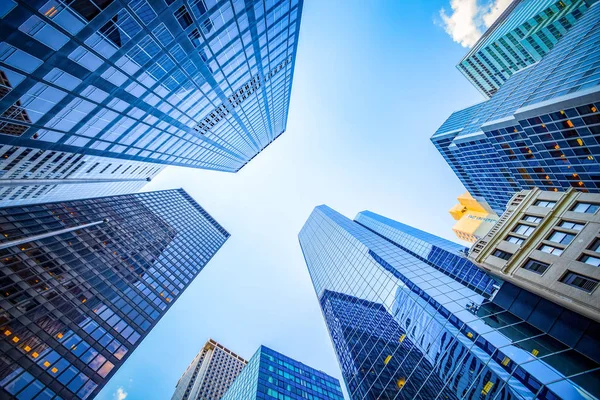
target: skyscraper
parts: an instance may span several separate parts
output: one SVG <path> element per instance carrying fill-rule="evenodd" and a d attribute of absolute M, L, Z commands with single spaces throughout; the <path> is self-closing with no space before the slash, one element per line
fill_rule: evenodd
<path fill-rule="evenodd" d="M 326 374 L 275 351 L 265 346 L 261 346 L 253 356 L 223 397 L 222 400 L 252 400 L 274 398 L 278 399 L 299 400 L 311 399 L 316 400 L 344 400 L 338 380 Z"/>
<path fill-rule="evenodd" d="M 56 0 L 5 0 L 0 7 L 0 144 L 44 150 L 108 157 L 122 160 L 184 166 L 233 172 L 237 171 L 285 131 L 303 0 L 282 0 L 273 2 L 232 0 L 133 0 L 124 2 L 111 0 L 60 1 Z"/>
<path fill-rule="evenodd" d="M 584 192 L 600 193 L 600 110 L 600 76 L 596 66 L 600 59 L 600 48 L 596 45 L 600 34 L 600 5 L 596 1 L 540 61 L 511 75 L 489 100 L 454 113 L 434 134 L 431 140 L 475 199 L 486 200 L 498 214 L 502 213 L 513 194 L 520 190 L 539 187 L 545 190 L 563 191 L 572 187 Z"/>
<path fill-rule="evenodd" d="M 514 0 L 487 30 L 456 67 L 483 94 L 487 97 L 491 97 L 510 76 L 542 59 L 581 17 L 596 0 Z"/>
<path fill-rule="evenodd" d="M 0 146 L 0 207 L 6 207 L 44 202 L 65 201 L 93 197 L 126 194 L 138 191 L 162 170 L 165 166 L 140 161 L 120 160 L 102 157 L 12 146 Z"/>
<path fill-rule="evenodd" d="M 220 400 L 230 386 L 248 362 L 244 359 L 223 346 L 212 339 L 209 339 L 188 367 L 177 383 L 175 392 L 170 400 Z"/>
<path fill-rule="evenodd" d="M 94 397 L 229 237 L 228 233 L 183 190 L 161 191 L 0 209 L 0 397 L 14 396 L 19 399 L 44 398 L 50 399 Z"/>
<path fill-rule="evenodd" d="M 558 399 L 591 399 L 599 397 L 597 373 L 600 362 L 598 323 L 486 274 L 466 257 L 463 247 L 422 231 L 367 211 L 359 213 L 354 222 L 326 206 L 318 206 L 313 212 L 299 234 L 300 243 L 351 399 Z"/>

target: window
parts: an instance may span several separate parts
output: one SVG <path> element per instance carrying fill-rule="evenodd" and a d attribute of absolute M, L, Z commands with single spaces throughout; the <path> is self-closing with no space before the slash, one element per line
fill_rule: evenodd
<path fill-rule="evenodd" d="M 596 288 L 599 281 L 594 279 L 590 278 L 568 271 L 562 278 L 560 281 L 570 286 L 572 286 L 590 293 Z"/>
<path fill-rule="evenodd" d="M 538 200 L 534 205 L 536 206 L 543 207 L 552 208 L 557 203 L 553 201 Z"/>
<path fill-rule="evenodd" d="M 520 224 L 519 223 L 513 232 L 527 237 L 531 235 L 535 229 L 534 227 L 526 225 Z"/>
<path fill-rule="evenodd" d="M 548 269 L 549 266 L 550 265 L 536 260 L 530 259 L 529 259 L 523 267 L 524 269 L 537 273 L 541 275 L 542 274 Z"/>
<path fill-rule="evenodd" d="M 571 242 L 575 236 L 574 234 L 566 233 L 564 232 L 554 231 L 551 235 L 547 240 L 549 240 L 553 242 L 559 243 L 567 245 L 571 243 Z"/>
<path fill-rule="evenodd" d="M 542 245 L 539 250 L 547 253 L 556 255 L 558 256 L 562 254 L 563 250 L 563 249 L 548 245 Z"/>
<path fill-rule="evenodd" d="M 496 249 L 492 255 L 499 258 L 506 260 L 509 260 L 512 255 L 513 254 L 497 249 Z"/>
<path fill-rule="evenodd" d="M 558 225 L 563 228 L 575 230 L 580 231 L 583 229 L 584 225 L 585 224 L 568 221 L 560 221 L 562 222 Z"/>
<path fill-rule="evenodd" d="M 588 255 L 583 255 L 579 260 L 579 261 L 593 266 L 600 267 L 600 258 L 594 256 Z"/>
<path fill-rule="evenodd" d="M 590 250 L 596 252 L 600 252 L 600 239 L 598 238 L 597 237 L 588 248 Z"/>
<path fill-rule="evenodd" d="M 178 21 L 181 26 L 184 30 L 191 25 L 192 25 L 193 21 L 185 5 L 181 7 L 173 14 Z"/>
<path fill-rule="evenodd" d="M 524 219 L 524 221 L 535 223 L 538 223 L 542 221 L 542 217 L 539 217 L 530 215 L 526 215 Z"/>
<path fill-rule="evenodd" d="M 588 213 L 592 214 L 596 212 L 600 207 L 599 205 L 595 204 L 580 202 L 579 201 L 571 210 L 571 211 L 583 213 Z"/>
<path fill-rule="evenodd" d="M 521 244 L 526 240 L 524 239 L 513 236 L 508 236 L 506 240 L 511 243 L 512 243 L 519 245 Z"/>

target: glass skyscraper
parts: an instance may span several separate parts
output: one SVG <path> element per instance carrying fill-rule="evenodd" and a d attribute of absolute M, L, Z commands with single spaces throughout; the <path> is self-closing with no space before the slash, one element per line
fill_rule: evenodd
<path fill-rule="evenodd" d="M 237 171 L 285 131 L 286 127 L 303 0 L 185 0 L 68 0 L 3 0 L 0 5 L 0 145 L 115 158 L 115 168 L 121 160 L 183 166 L 233 172 Z"/>
<path fill-rule="evenodd" d="M 600 193 L 600 71 L 597 66 L 600 61 L 600 5 L 595 1 L 540 61 L 511 75 L 489 100 L 454 113 L 434 134 L 431 140 L 472 195 L 487 201 L 496 213 L 502 213 L 513 194 L 520 190 L 539 187 L 545 190 L 563 191 L 571 187 L 584 192 Z M 585 8 L 582 3 L 578 10 Z"/>
<path fill-rule="evenodd" d="M 229 237 L 228 232 L 222 227 L 182 189 L 6 208 L 0 210 L 0 397 L 24 399 L 85 399 L 95 396 Z"/>
<path fill-rule="evenodd" d="M 343 400 L 341 388 L 338 380 L 326 374 L 275 351 L 265 346 L 261 346 L 250 360 L 222 398 L 222 400 L 254 400 L 258 399 L 303 400 L 309 399 L 318 400 Z"/>
<path fill-rule="evenodd" d="M 110 158 L 21 147 L 0 145 L 0 207 L 6 207 L 44 202 L 50 202 L 133 193 L 139 190 L 161 171 L 165 166 L 146 162 L 123 160 L 116 160 Z"/>
<path fill-rule="evenodd" d="M 487 274 L 466 258 L 464 247 L 411 227 L 367 211 L 359 213 L 354 222 L 326 206 L 318 206 L 313 212 L 299 234 L 300 245 L 333 343 L 351 400 L 402 399 L 592 399 L 599 397 L 600 357 L 599 324 Z"/>
<path fill-rule="evenodd" d="M 491 97 L 511 75 L 541 60 L 581 17 L 596 0 L 514 0 L 489 28 L 457 66 L 466 78 L 483 94 L 487 97 Z"/>

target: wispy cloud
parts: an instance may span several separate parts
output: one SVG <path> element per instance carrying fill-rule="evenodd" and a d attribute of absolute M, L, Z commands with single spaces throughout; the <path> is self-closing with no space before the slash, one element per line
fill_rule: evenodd
<path fill-rule="evenodd" d="M 481 3 L 476 0 L 450 0 L 450 6 L 451 10 L 450 15 L 443 7 L 440 11 L 440 15 L 444 29 L 452 38 L 456 42 L 465 47 L 470 47 L 474 45 L 481 36 L 484 31 L 490 26 L 506 8 L 510 4 L 512 0 L 493 0 Z"/>
<path fill-rule="evenodd" d="M 115 393 L 113 395 L 113 399 L 116 400 L 125 400 L 128 395 L 128 393 L 122 388 L 124 387 L 119 387 Z"/>

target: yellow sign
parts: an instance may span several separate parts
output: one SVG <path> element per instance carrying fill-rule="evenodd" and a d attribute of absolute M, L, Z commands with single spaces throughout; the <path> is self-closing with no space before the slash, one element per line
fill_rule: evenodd
<path fill-rule="evenodd" d="M 449 210 L 452 217 L 457 221 L 453 229 L 458 238 L 473 243 L 487 234 L 499 219 L 499 216 L 491 209 L 487 203 L 483 201 L 479 202 L 467 192 L 457 198 L 459 203 Z"/>

